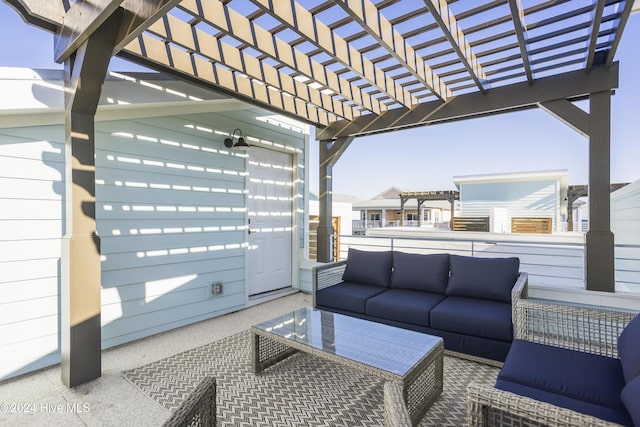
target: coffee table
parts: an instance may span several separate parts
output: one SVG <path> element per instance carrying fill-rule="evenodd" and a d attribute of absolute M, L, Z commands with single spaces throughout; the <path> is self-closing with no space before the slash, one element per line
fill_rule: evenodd
<path fill-rule="evenodd" d="M 256 374 L 299 351 L 340 363 L 380 377 L 387 381 L 394 381 L 401 385 L 405 402 L 413 424 L 418 422 L 441 393 L 443 385 L 443 340 L 439 337 L 343 315 L 305 307 L 256 325 L 251 328 L 252 335 L 253 369 Z"/>

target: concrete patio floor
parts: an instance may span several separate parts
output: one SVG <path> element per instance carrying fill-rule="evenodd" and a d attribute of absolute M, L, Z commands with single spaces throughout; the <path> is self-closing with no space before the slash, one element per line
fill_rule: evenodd
<path fill-rule="evenodd" d="M 290 295 L 256 305 L 243 310 L 153 336 L 120 346 L 102 351 L 102 377 L 89 383 L 68 390 L 61 381 L 59 365 L 0 382 L 0 426 L 41 426 L 45 425 L 70 426 L 159 426 L 171 415 L 121 376 L 122 372 L 211 342 L 247 329 L 254 324 L 299 308 L 312 305 L 312 296 L 301 292 Z"/>

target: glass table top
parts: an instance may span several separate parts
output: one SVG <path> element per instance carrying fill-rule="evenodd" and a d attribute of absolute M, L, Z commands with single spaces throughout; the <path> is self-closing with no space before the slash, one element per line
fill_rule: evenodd
<path fill-rule="evenodd" d="M 253 328 L 272 334 L 339 356 L 402 376 L 406 375 L 410 369 L 441 341 L 439 337 L 343 315 L 305 307 L 270 320 L 257 324 Z"/>

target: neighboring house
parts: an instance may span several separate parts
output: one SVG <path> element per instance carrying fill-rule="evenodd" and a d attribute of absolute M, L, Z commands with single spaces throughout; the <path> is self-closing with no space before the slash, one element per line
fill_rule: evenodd
<path fill-rule="evenodd" d="M 454 182 L 460 193 L 460 205 L 461 217 L 482 218 L 488 218 L 490 232 L 512 232 L 517 220 L 521 220 L 525 222 L 533 218 L 550 222 L 550 231 L 559 231 L 561 223 L 566 220 L 567 210 L 567 184 L 568 172 L 564 170 L 554 170 L 535 172 L 523 172 L 453 177 Z"/>
<path fill-rule="evenodd" d="M 102 345 L 103 349 L 244 308 L 255 301 L 298 288 L 300 269 L 306 255 L 308 228 L 308 127 L 282 118 L 264 110 L 155 74 L 109 73 L 96 119 L 96 219 L 102 254 L 101 293 Z M 0 231 L 0 380 L 60 362 L 60 279 L 62 238 L 65 233 L 65 144 L 63 72 L 0 68 Z M 252 146 L 246 150 L 225 147 L 223 139 L 238 128 Z"/>
<path fill-rule="evenodd" d="M 417 209 L 417 200 L 409 199 L 402 210 L 400 194 L 407 192 L 393 186 L 368 200 L 353 204 L 353 208 L 359 219 L 353 221 L 353 234 L 364 234 L 366 229 L 373 228 L 406 226 L 404 227 L 437 227 L 448 228 L 451 217 L 451 203 L 445 200 L 433 200 L 425 202 L 421 205 L 419 213 Z"/>

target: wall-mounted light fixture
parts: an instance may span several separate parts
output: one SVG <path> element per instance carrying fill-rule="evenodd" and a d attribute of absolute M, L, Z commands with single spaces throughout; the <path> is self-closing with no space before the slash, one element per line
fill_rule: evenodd
<path fill-rule="evenodd" d="M 248 148 L 250 145 L 246 142 L 241 130 L 237 128 L 233 130 L 230 136 L 224 139 L 224 143 L 225 147 L 230 148 Z"/>

